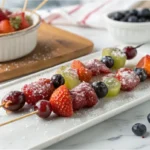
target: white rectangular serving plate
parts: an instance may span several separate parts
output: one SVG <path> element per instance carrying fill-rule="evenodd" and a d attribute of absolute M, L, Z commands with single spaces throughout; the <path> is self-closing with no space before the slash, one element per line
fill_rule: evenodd
<path fill-rule="evenodd" d="M 106 98 L 99 100 L 99 102 L 95 107 L 88 109 L 84 109 L 74 113 L 73 117 L 69 118 L 58 117 L 54 116 L 47 120 L 41 120 L 38 116 L 34 115 L 16 122 L 0 127 L 0 149 L 39 149 L 47 147 L 64 139 L 86 129 L 103 121 L 118 114 L 149 100 L 150 96 L 150 81 L 149 78 L 146 82 L 140 83 L 136 89 L 130 92 L 122 92 L 116 97 L 110 98 Z M 20 90 L 23 85 L 44 77 L 50 78 L 60 66 L 70 64 L 71 61 L 60 65 L 40 72 L 24 77 L 23 78 L 6 83 L 0 85 L 0 100 L 7 92 L 14 90 Z M 24 111 L 16 113 L 8 114 L 1 108 L 0 111 L 0 123 L 10 120 L 32 111 L 32 110 L 25 109 Z M 97 52 L 78 59 L 84 62 L 88 61 L 88 60 L 101 57 L 101 52 Z M 137 57 L 133 60 L 127 62 L 127 66 L 135 65 L 145 54 L 139 53 Z"/>

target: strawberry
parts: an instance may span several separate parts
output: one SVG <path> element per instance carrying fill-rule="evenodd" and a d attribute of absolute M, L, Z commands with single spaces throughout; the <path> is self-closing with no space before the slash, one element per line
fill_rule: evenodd
<path fill-rule="evenodd" d="M 73 108 L 74 110 L 78 110 L 82 108 L 88 107 L 92 107 L 97 104 L 98 100 L 97 96 L 94 90 L 89 83 L 83 82 L 82 83 L 70 91 L 73 99 Z"/>
<path fill-rule="evenodd" d="M 61 86 L 55 90 L 50 99 L 50 104 L 54 113 L 60 116 L 67 117 L 71 117 L 73 114 L 72 99 L 71 95 L 69 91 L 65 85 L 63 85 Z"/>
<path fill-rule="evenodd" d="M 12 26 L 17 30 L 21 30 L 29 27 L 30 25 L 30 24 L 27 19 L 27 17 L 26 17 L 24 12 L 19 13 L 13 14 L 10 16 L 10 21 Z"/>
<path fill-rule="evenodd" d="M 104 74 L 112 72 L 111 71 L 106 65 L 97 59 L 94 59 L 89 61 L 85 64 L 86 68 L 87 68 L 92 72 L 92 76 L 97 76 L 101 74 L 102 73 L 106 73 Z"/>
<path fill-rule="evenodd" d="M 140 82 L 140 77 L 139 79 L 138 75 L 136 75 L 134 71 L 130 69 L 126 68 L 122 68 L 117 71 L 119 72 L 117 72 L 115 77 L 121 82 L 121 90 L 126 91 L 130 91 L 134 89 Z"/>
<path fill-rule="evenodd" d="M 138 63 L 136 67 L 139 68 L 144 68 L 147 73 L 148 76 L 150 76 L 150 55 L 147 55 L 143 57 Z"/>
<path fill-rule="evenodd" d="M 80 80 L 82 81 L 89 82 L 91 80 L 92 76 L 92 75 L 91 71 L 86 68 L 83 63 L 78 60 L 74 60 L 71 65 L 71 68 L 77 70 L 78 75 Z"/>
<path fill-rule="evenodd" d="M 40 100 L 44 99 L 45 100 L 49 100 L 50 97 L 54 90 L 54 86 L 53 85 L 49 79 L 40 79 L 40 80 L 36 82 L 33 82 L 30 84 L 23 85 L 25 86 L 22 88 L 22 90 L 24 93 L 26 98 L 26 102 L 29 104 L 35 105 L 35 103 L 36 103 Z"/>
<path fill-rule="evenodd" d="M 86 68 L 82 67 L 78 69 L 77 72 L 80 80 L 82 81 L 89 82 L 91 80 L 92 76 L 92 72 Z"/>
<path fill-rule="evenodd" d="M 3 33 L 7 33 L 14 32 L 15 31 L 13 27 L 11 25 L 9 21 L 10 20 L 2 20 L 0 23 L 0 32 Z"/>
<path fill-rule="evenodd" d="M 71 68 L 74 69 L 78 69 L 84 67 L 85 67 L 83 63 L 82 62 L 78 60 L 74 60 L 71 65 Z"/>

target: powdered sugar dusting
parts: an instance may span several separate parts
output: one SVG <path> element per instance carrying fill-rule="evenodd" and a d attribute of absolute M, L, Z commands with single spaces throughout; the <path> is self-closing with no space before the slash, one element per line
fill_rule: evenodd
<path fill-rule="evenodd" d="M 64 73 L 66 73 L 71 76 L 75 78 L 79 78 L 78 75 L 77 70 L 73 69 L 70 67 L 66 67 L 66 70 L 65 68 Z"/>
<path fill-rule="evenodd" d="M 90 70 L 91 70 L 93 76 L 97 76 L 101 74 L 102 73 L 110 73 L 111 71 L 106 65 L 99 60 L 97 59 L 91 59 L 93 60 L 89 60 L 89 61 L 85 63 L 85 66 Z"/>
<path fill-rule="evenodd" d="M 29 84 L 24 85 L 23 89 L 22 90 L 24 93 L 26 97 L 26 100 L 28 104 L 34 104 L 38 101 L 43 99 L 44 100 L 49 100 L 49 99 L 51 95 L 54 90 L 53 84 L 51 83 L 49 79 L 41 79 L 37 82 L 33 82 Z"/>
<path fill-rule="evenodd" d="M 53 48 L 48 45 L 44 44 L 44 46 L 42 43 L 38 43 L 38 46 L 36 46 L 40 48 L 34 50 L 31 54 L 24 57 L 20 59 L 14 61 L 2 63 L 0 63 L 0 72 L 4 72 L 5 70 L 5 72 L 9 71 L 13 69 L 21 68 L 29 65 L 33 65 L 37 63 L 38 62 L 39 62 L 51 59 L 53 56 Z M 59 50 L 54 51 L 56 52 Z"/>
<path fill-rule="evenodd" d="M 116 75 L 116 76 L 119 80 L 121 83 L 121 89 L 124 90 L 131 90 L 137 86 L 140 82 L 140 80 L 138 76 L 137 76 L 133 70 L 124 68 L 120 68 L 122 69 L 119 69 Z"/>
<path fill-rule="evenodd" d="M 111 53 L 111 55 L 117 57 L 117 56 L 120 57 L 125 57 L 126 56 L 125 53 L 124 53 L 119 49 L 115 48 L 117 49 L 114 49 Z"/>
<path fill-rule="evenodd" d="M 73 104 L 74 110 L 76 110 L 80 109 L 84 107 L 90 107 L 94 106 L 97 102 L 97 97 L 94 90 L 93 89 L 89 83 L 83 82 L 76 87 L 70 91 L 73 98 Z"/>
<path fill-rule="evenodd" d="M 78 132 L 77 131 L 86 129 L 88 127 L 104 121 L 104 119 L 107 119 L 126 110 L 142 103 L 149 100 L 150 81 L 149 79 L 144 82 L 140 83 L 135 89 L 130 92 L 120 92 L 118 96 L 112 98 L 108 98 L 100 99 L 98 103 L 93 107 L 89 109 L 81 109 L 80 111 L 76 111 L 72 117 L 70 118 L 56 117 L 53 113 L 51 118 L 47 120 L 41 119 L 35 115 L 34 115 L 22 120 L 0 128 L 0 132 L 3 137 L 3 142 L 0 146 L 1 149 L 9 149 L 11 145 L 11 147 L 17 148 L 21 148 L 25 146 L 30 149 L 37 144 L 42 143 L 49 141 L 51 143 L 56 142 L 64 137 L 68 137 L 71 133 L 71 135 Z M 0 99 L 9 91 L 13 90 L 17 90 L 21 88 L 24 84 L 32 82 L 42 77 L 49 77 L 53 75 L 59 67 L 55 67 L 57 68 L 47 70 L 43 72 L 40 72 L 31 77 L 31 75 L 25 79 L 23 78 L 7 85 L 1 85 L 0 88 L 1 92 Z M 23 111 L 22 113 L 7 115 L 3 109 L 0 109 L 0 122 L 4 122 L 13 119 L 22 115 L 28 113 L 28 111 Z M 80 60 L 87 61 L 92 58 L 87 56 L 86 58 Z M 34 136 L 34 140 L 37 143 L 31 142 L 27 142 L 33 140 L 33 134 Z M 91 57 L 93 58 L 97 58 L 97 54 L 95 54 Z M 23 143 L 20 145 L 18 145 L 18 140 Z M 28 124 L 28 129 L 25 128 L 26 123 Z M 47 128 L 45 127 L 45 123 L 48 124 Z M 45 136 L 45 131 L 47 132 L 46 135 L 48 136 Z M 13 141 L 10 143 L 6 141 Z M 11 133 L 13 129 L 13 135 Z M 40 140 L 42 136 L 42 141 Z M 21 137 L 25 137 L 25 139 Z"/>

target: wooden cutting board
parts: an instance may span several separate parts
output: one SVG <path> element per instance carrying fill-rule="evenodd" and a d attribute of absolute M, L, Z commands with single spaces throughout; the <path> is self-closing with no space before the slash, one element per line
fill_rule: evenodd
<path fill-rule="evenodd" d="M 4 63 L 0 63 L 0 82 L 1 82 L 18 77 L 22 76 L 51 67 L 56 65 L 73 59 L 87 54 L 93 51 L 93 43 L 90 41 L 84 38 L 66 31 L 57 28 L 49 25 L 45 23 L 42 23 L 39 30 L 38 35 L 38 43 L 36 47 L 32 53 L 20 59 Z"/>
<path fill-rule="evenodd" d="M 139 2 L 132 7 L 134 8 L 150 8 L 150 1 L 141 1 Z"/>

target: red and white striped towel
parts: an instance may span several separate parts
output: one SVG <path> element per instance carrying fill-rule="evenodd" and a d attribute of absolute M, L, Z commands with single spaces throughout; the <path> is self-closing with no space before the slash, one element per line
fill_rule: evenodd
<path fill-rule="evenodd" d="M 62 9 L 54 9 L 53 11 L 49 12 L 40 12 L 44 18 L 46 22 L 50 24 L 63 25 L 83 26 L 94 28 L 105 28 L 105 22 L 103 16 L 103 15 L 112 11 L 118 10 L 122 10 L 131 8 L 135 4 L 140 2 L 140 0 L 99 0 L 99 2 L 89 3 L 86 4 L 73 6 L 61 8 Z"/>

